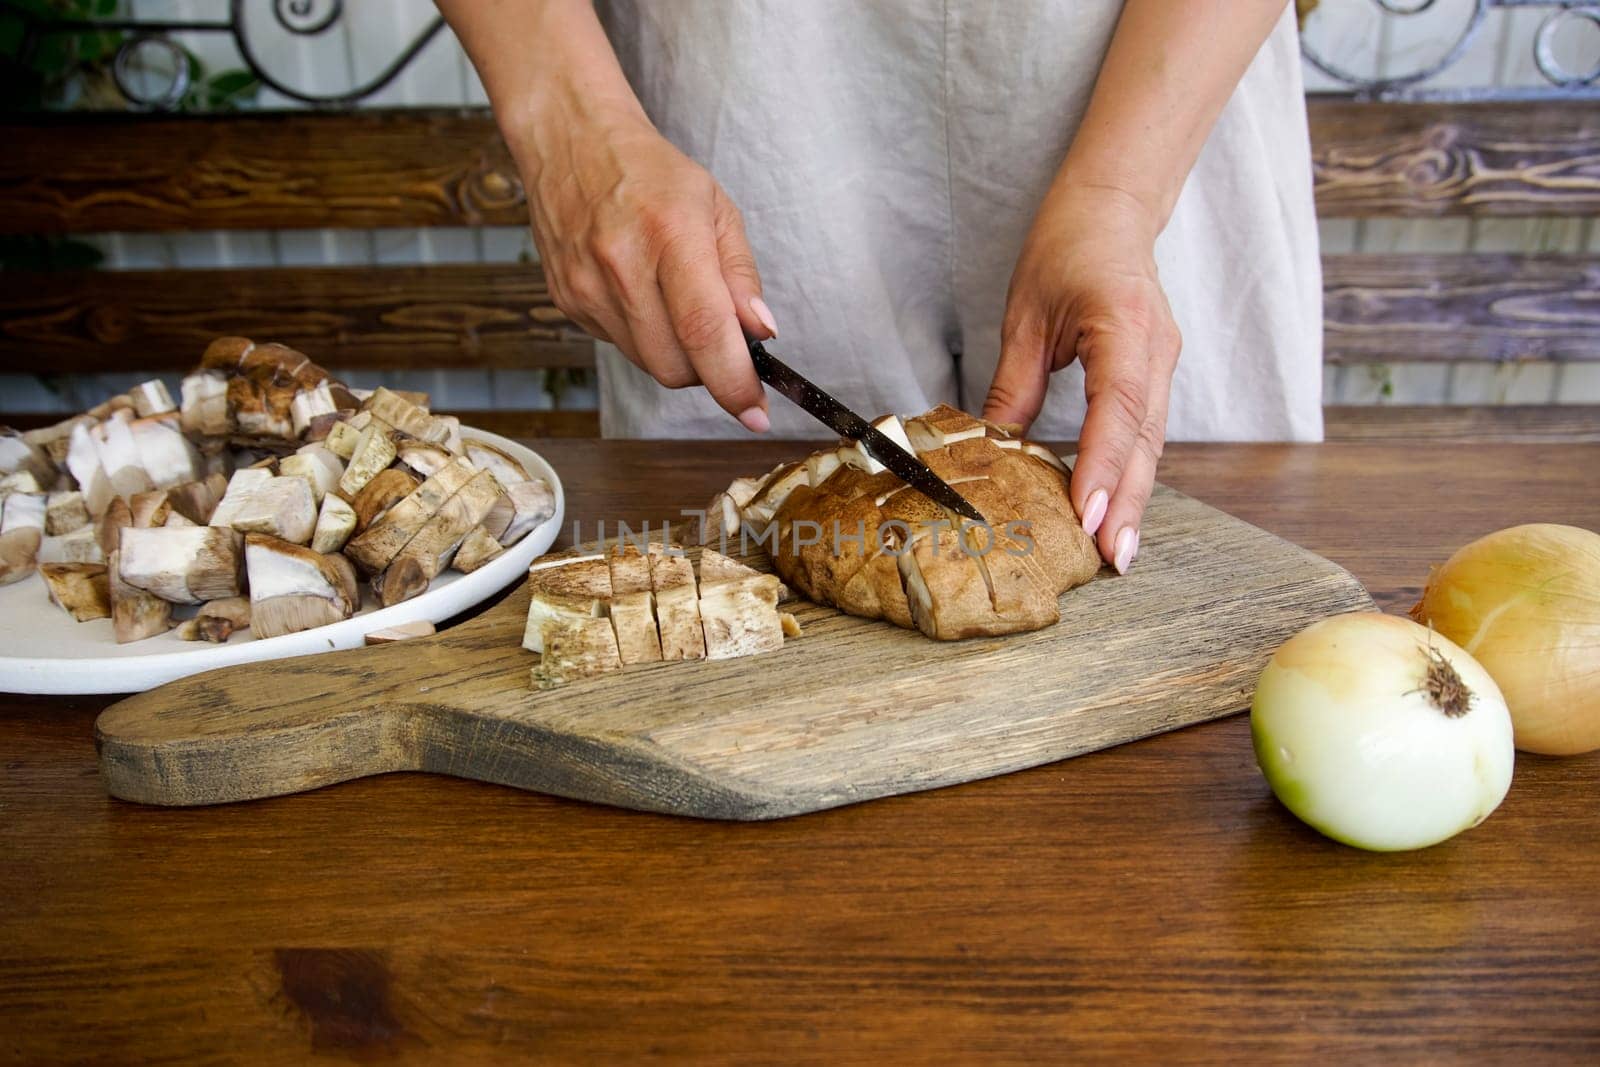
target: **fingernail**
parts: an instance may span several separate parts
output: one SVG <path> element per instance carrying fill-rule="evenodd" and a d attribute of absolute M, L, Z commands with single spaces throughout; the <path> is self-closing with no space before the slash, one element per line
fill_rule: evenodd
<path fill-rule="evenodd" d="M 1115 541 L 1114 564 L 1115 568 L 1119 574 L 1126 574 L 1129 567 L 1137 550 L 1137 531 L 1131 527 L 1123 527 L 1119 532 Z"/>
<path fill-rule="evenodd" d="M 760 296 L 750 298 L 749 304 L 750 308 L 768 332 L 769 337 L 775 338 L 779 335 L 772 312 L 768 306 Z"/>
<path fill-rule="evenodd" d="M 1103 489 L 1096 489 L 1090 496 L 1087 502 L 1082 520 L 1082 524 L 1086 533 L 1092 536 L 1096 533 L 1104 519 L 1108 504 L 1108 493 Z"/>
<path fill-rule="evenodd" d="M 764 409 L 758 406 L 752 406 L 739 414 L 738 419 L 749 431 L 756 433 L 766 433 L 770 428 L 770 422 L 768 414 Z"/>

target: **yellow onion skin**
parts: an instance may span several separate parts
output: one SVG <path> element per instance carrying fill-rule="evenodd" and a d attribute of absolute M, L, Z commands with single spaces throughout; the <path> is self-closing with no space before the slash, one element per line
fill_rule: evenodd
<path fill-rule="evenodd" d="M 1576 527 L 1553 524 L 1531 524 L 1500 530 L 1464 546 L 1432 574 L 1420 602 L 1411 611 L 1412 618 L 1457 643 L 1482 664 L 1499 687 L 1511 712 L 1517 749 L 1544 755 L 1571 755 L 1600 749 L 1600 534 Z"/>

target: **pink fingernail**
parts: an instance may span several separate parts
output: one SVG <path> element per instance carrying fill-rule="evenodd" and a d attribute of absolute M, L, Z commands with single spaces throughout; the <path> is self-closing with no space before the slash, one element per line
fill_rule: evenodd
<path fill-rule="evenodd" d="M 1099 528 L 1104 519 L 1108 505 L 1108 493 L 1103 489 L 1096 489 L 1090 496 L 1087 502 L 1082 520 L 1082 524 L 1086 533 L 1093 536 Z"/>
<path fill-rule="evenodd" d="M 779 335 L 772 312 L 762 298 L 753 296 L 749 302 L 750 308 L 768 332 L 769 337 L 775 338 Z"/>
<path fill-rule="evenodd" d="M 1126 574 L 1137 549 L 1137 531 L 1131 527 L 1123 527 L 1116 536 L 1114 556 L 1114 566 L 1119 574 Z"/>
<path fill-rule="evenodd" d="M 759 406 L 752 406 L 739 414 L 738 419 L 749 431 L 756 433 L 766 433 L 770 428 L 770 420 L 767 412 Z"/>

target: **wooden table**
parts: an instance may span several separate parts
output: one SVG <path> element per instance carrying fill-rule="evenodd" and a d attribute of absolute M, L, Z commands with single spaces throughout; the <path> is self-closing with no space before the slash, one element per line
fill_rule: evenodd
<path fill-rule="evenodd" d="M 0 698 L 0 1058 L 22 1062 L 337 1058 L 632 1060 L 650 1055 L 729 1061 L 919 1062 L 986 1057 L 1058 1061 L 1070 1054 L 1169 1060 L 1214 1057 L 1588 1060 L 1600 1055 L 1600 754 L 1559 761 L 1520 756 L 1511 795 L 1484 827 L 1420 854 L 1369 855 L 1322 840 L 1279 808 L 1255 768 L 1243 716 L 1003 778 L 768 824 L 724 825 L 629 813 L 457 780 L 409 774 L 360 781 L 300 796 L 212 809 L 158 810 L 107 800 L 97 778 L 91 724 L 107 699 Z M 1600 529 L 1600 445 L 1483 447 L 1386 445 L 1172 446 L 1163 480 L 1349 566 L 1389 610 L 1409 605 L 1432 563 L 1478 534 L 1523 521 L 1559 521 Z M 737 474 L 765 469 L 790 450 L 781 445 L 644 445 L 562 440 L 541 446 L 568 482 L 570 519 L 666 519 Z"/>

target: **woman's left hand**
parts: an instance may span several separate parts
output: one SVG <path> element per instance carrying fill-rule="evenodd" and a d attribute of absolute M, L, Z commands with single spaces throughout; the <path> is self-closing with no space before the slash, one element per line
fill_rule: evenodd
<path fill-rule="evenodd" d="M 1077 359 L 1084 368 L 1087 408 L 1069 494 L 1087 532 L 1095 537 L 1102 557 L 1125 574 L 1139 547 L 1139 528 L 1163 449 L 1169 395 L 1181 339 L 1158 275 L 1152 250 L 1160 221 L 1134 197 L 1113 189 L 1058 187 L 1043 202 L 1015 268 L 1008 295 L 998 367 L 984 407 L 985 418 L 1028 427 L 1041 411 L 1050 374 Z"/>

